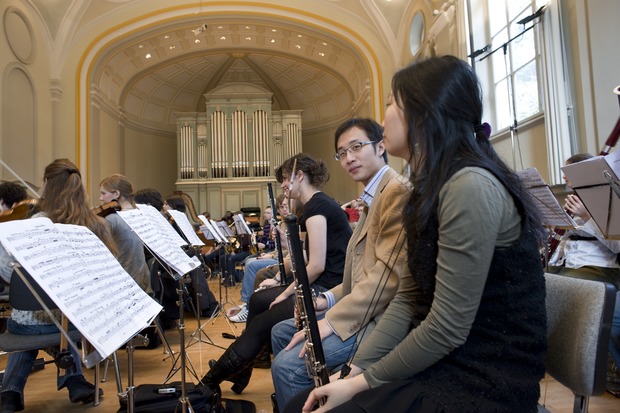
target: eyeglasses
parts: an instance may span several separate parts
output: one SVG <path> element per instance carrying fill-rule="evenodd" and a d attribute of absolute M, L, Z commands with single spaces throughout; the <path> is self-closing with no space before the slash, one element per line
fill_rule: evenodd
<path fill-rule="evenodd" d="M 339 150 L 334 156 L 335 160 L 339 161 L 345 159 L 349 151 L 353 153 L 357 153 L 358 152 L 365 146 L 371 144 L 376 144 L 382 141 L 375 142 L 373 141 L 368 141 L 366 142 L 357 142 L 353 144 L 347 148 Z"/>

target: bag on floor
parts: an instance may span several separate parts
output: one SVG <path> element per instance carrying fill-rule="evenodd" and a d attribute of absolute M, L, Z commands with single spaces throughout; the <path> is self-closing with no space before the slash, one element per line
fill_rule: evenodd
<path fill-rule="evenodd" d="M 165 385 L 157 384 L 145 384 L 136 386 L 134 390 L 134 413 L 172 413 L 181 411 L 181 405 L 180 401 L 181 393 L 181 382 L 173 382 Z M 224 413 L 219 395 L 215 395 L 208 387 L 201 385 L 195 385 L 191 383 L 186 383 L 186 396 L 192 408 L 192 411 L 208 413 Z M 121 399 L 119 413 L 127 412 L 127 399 Z"/>

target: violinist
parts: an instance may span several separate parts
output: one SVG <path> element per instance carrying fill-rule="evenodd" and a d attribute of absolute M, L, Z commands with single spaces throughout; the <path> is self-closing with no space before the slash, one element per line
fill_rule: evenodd
<path fill-rule="evenodd" d="M 8 211 L 16 206 L 20 202 L 25 200 L 28 198 L 26 190 L 22 185 L 15 182 L 4 182 L 0 184 L 0 212 L 4 212 Z"/>
<path fill-rule="evenodd" d="M 592 219 L 585 207 L 577 195 L 571 194 L 566 197 L 564 209 L 571 214 L 578 225 L 577 229 L 568 231 L 563 235 L 557 248 L 551 257 L 547 271 L 551 273 L 569 276 L 576 278 L 587 279 L 607 282 L 616 286 L 620 291 L 620 265 L 618 261 L 620 250 L 620 241 L 606 239 Z M 612 325 L 610 352 L 616 364 L 620 366 L 620 294 L 616 301 L 616 309 Z M 583 161 L 593 157 L 590 153 L 584 153 L 571 156 L 566 162 L 567 165 Z M 572 189 L 572 185 L 565 175 L 563 177 L 568 187 Z M 610 392 L 620 398 L 618 392 Z"/>
<path fill-rule="evenodd" d="M 142 242 L 125 221 L 117 214 L 109 214 L 105 218 L 109 223 L 111 227 L 113 237 L 119 249 L 118 260 L 122 266 L 131 276 L 141 288 L 148 292 L 150 288 L 149 270 L 147 265 Z M 135 209 L 133 187 L 128 178 L 120 174 L 114 174 L 100 181 L 100 201 L 105 204 L 115 201 L 118 202 L 121 210 Z"/>
<path fill-rule="evenodd" d="M 161 212 L 164 205 L 164 201 L 162 196 L 160 192 L 153 188 L 144 188 L 136 192 L 134 199 L 136 203 L 148 205 L 152 206 L 156 209 Z"/>
<path fill-rule="evenodd" d="M 37 207 L 38 211 L 32 217 L 48 217 L 54 223 L 72 224 L 85 226 L 95 233 L 113 253 L 117 252 L 107 223 L 104 219 L 93 214 L 87 205 L 87 197 L 78 168 L 69 159 L 57 159 L 45 168 L 42 195 Z M 39 350 L 10 353 L 2 382 L 2 391 L 0 395 L 2 412 L 20 411 L 24 409 L 23 390 Z M 29 335 L 47 334 L 58 332 L 57 327 L 47 315 L 45 311 L 27 311 L 13 310 L 7 324 L 8 331 L 14 334 Z M 58 376 L 58 390 L 68 387 L 70 402 L 75 403 L 91 403 L 95 397 L 95 387 L 84 378 L 79 356 L 71 346 L 74 364 L 66 370 L 64 376 Z M 8 256 L 4 248 L 0 248 L 0 268 L 6 269 Z M 100 388 L 99 394 L 104 395 Z"/>

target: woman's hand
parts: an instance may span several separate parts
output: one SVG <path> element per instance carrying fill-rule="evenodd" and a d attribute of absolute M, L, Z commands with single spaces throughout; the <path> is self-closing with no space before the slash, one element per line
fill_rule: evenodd
<path fill-rule="evenodd" d="M 270 288 L 279 285 L 279 281 L 278 281 L 273 278 L 269 279 L 266 279 L 262 281 L 259 285 L 259 288 L 263 289 L 266 288 Z"/>
<path fill-rule="evenodd" d="M 302 410 L 303 413 L 309 413 L 313 411 L 313 407 L 322 399 L 325 400 L 325 404 L 313 412 L 318 413 L 324 413 L 350 400 L 356 394 L 370 388 L 363 375 L 359 375 L 353 378 L 338 380 L 317 388 L 311 392 Z"/>
<path fill-rule="evenodd" d="M 573 214 L 573 216 L 577 216 L 581 218 L 584 222 L 589 220 L 591 217 L 584 205 L 578 196 L 570 194 L 566 196 L 565 203 L 565 210 Z"/>
<path fill-rule="evenodd" d="M 277 304 L 286 300 L 289 296 L 287 293 L 286 289 L 284 292 L 283 292 L 274 299 L 269 308 L 271 308 Z"/>

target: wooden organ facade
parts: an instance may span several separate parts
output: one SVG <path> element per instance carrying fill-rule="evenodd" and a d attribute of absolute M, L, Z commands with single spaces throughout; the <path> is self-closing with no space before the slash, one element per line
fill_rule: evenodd
<path fill-rule="evenodd" d="M 236 211 L 243 207 L 263 207 L 268 205 L 267 182 L 271 181 L 278 188 L 275 178 L 275 169 L 287 158 L 302 151 L 301 110 L 272 110 L 272 93 L 251 84 L 228 84 L 217 88 L 204 95 L 206 102 L 206 112 L 176 113 L 177 137 L 177 177 L 176 188 L 192 197 L 199 213 L 208 209 L 214 219 L 218 219 L 227 211 Z"/>

